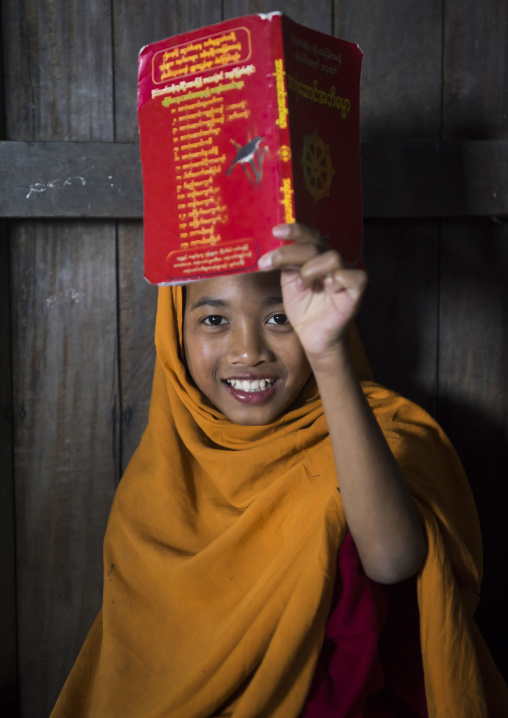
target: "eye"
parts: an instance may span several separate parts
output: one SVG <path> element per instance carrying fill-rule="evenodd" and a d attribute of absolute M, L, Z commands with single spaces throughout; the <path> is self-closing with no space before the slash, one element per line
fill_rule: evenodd
<path fill-rule="evenodd" d="M 279 313 L 272 315 L 267 321 L 268 324 L 274 324 L 280 326 L 286 325 L 290 324 L 285 313 Z"/>
<path fill-rule="evenodd" d="M 203 318 L 202 322 L 208 326 L 218 326 L 222 324 L 226 324 L 227 323 L 226 318 L 220 315 L 210 315 Z"/>

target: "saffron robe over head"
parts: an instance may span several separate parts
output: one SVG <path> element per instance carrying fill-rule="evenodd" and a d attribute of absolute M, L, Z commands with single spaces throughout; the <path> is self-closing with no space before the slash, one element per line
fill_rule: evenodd
<path fill-rule="evenodd" d="M 182 345 L 183 301 L 181 288 L 160 288 L 156 330 L 157 355 L 148 425 L 141 442 L 120 483 L 111 512 L 104 545 L 104 594 L 102 607 L 56 705 L 51 718 L 202 718 L 213 716 L 297 718 L 305 702 L 324 637 L 334 585 L 337 555 L 347 530 L 326 421 L 315 385 L 311 378 L 298 403 L 269 426 L 235 426 L 207 402 L 186 374 Z M 423 665 L 429 717 L 475 718 L 508 715 L 506 689 L 471 618 L 477 603 L 481 577 L 481 537 L 472 495 L 458 458 L 442 430 L 421 408 L 367 380 L 362 387 L 410 487 L 425 531 L 429 551 L 417 579 Z"/>

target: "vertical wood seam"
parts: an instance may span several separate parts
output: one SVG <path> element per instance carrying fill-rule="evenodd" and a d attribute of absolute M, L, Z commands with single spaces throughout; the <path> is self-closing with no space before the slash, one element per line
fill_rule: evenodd
<path fill-rule="evenodd" d="M 18 595 L 16 543 L 16 515 L 14 461 L 14 439 L 13 422 L 14 400 L 12 367 L 13 363 L 12 319 L 11 312 L 12 282 L 10 240 L 10 227 L 8 221 L 0 221 L 0 241 L 5 242 L 3 253 L 5 262 L 4 293 L 6 300 L 3 308 L 4 316 L 0 317 L 7 365 L 4 369 L 5 385 L 2 389 L 2 395 L 5 389 L 5 404 L 2 408 L 2 422 L 5 426 L 5 441 L 8 460 L 3 459 L 3 466 L 7 462 L 8 470 L 4 475 L 4 480 L 9 481 L 9 505 L 12 528 L 10 535 L 10 545 L 6 548 L 11 554 L 8 564 L 9 575 L 3 577 L 12 585 L 10 590 L 4 591 L 7 598 L 12 591 L 12 600 L 11 607 L 14 623 L 10 650 L 13 654 L 12 667 L 13 682 L 12 689 L 6 684 L 4 695 L 0 697 L 4 709 L 13 710 L 18 714 L 20 701 L 19 666 L 19 640 L 17 600 Z M 0 138 L 6 138 L 6 96 L 4 51 L 0 55 Z M 0 5 L 0 38 L 2 42 L 2 48 L 5 48 L 3 16 L 3 5 Z"/>
<path fill-rule="evenodd" d="M 111 100 L 112 104 L 113 137 L 113 141 L 117 142 L 117 123 L 116 100 L 116 58 L 114 16 L 114 0 L 110 0 L 110 31 L 111 53 L 112 77 L 111 88 L 112 96 Z"/>
<path fill-rule="evenodd" d="M 436 334 L 436 346 L 435 389 L 435 409 L 437 422 L 440 422 L 441 414 L 441 373 L 440 369 L 441 361 L 441 328 L 442 306 L 442 260 L 443 244 L 442 240 L 443 230 L 443 219 L 438 222 L 437 242 L 438 246 L 437 271 L 437 289 Z"/>
<path fill-rule="evenodd" d="M 19 673 L 19 641 L 18 618 L 18 572 L 17 549 L 17 531 L 16 494 L 14 452 L 14 434 L 13 425 L 14 403 L 13 366 L 12 315 L 11 308 L 12 286 L 10 226 L 6 223 L 5 230 L 7 245 L 6 251 L 7 259 L 7 266 L 6 270 L 7 274 L 8 298 L 8 305 L 6 311 L 6 316 L 8 324 L 8 341 L 10 360 L 9 375 L 10 373 L 10 411 L 11 433 L 10 456 L 12 495 L 13 527 L 13 537 L 14 585 L 13 589 L 15 602 L 14 607 L 15 629 L 16 642 L 15 643 L 15 698 L 16 706 L 18 710 L 21 703 Z"/>
<path fill-rule="evenodd" d="M 444 138 L 445 103 L 445 94 L 446 90 L 445 83 L 445 78 L 446 42 L 447 38 L 446 31 L 446 0 L 442 0 L 441 5 L 441 11 L 442 15 L 441 20 L 441 82 L 440 104 L 440 127 L 439 138 L 442 142 Z"/>
<path fill-rule="evenodd" d="M 116 426 L 113 427 L 113 453 L 115 472 L 115 484 L 117 486 L 126 467 L 123 466 L 123 424 L 124 420 L 123 403 L 122 364 L 121 349 L 122 345 L 120 333 L 121 329 L 120 304 L 120 261 L 119 256 L 120 252 L 119 243 L 119 238 L 118 221 L 115 221 L 115 280 L 116 312 L 115 351 L 114 350 L 116 376 L 117 398 L 115 404 L 115 408 L 117 416 Z"/>
<path fill-rule="evenodd" d="M 112 438 L 112 445 L 115 487 L 117 486 L 123 473 L 124 469 L 122 458 L 123 452 L 123 401 L 121 368 L 122 364 L 121 349 L 122 345 L 120 334 L 121 327 L 120 308 L 120 297 L 119 222 L 114 220 L 114 235 L 115 257 L 114 263 L 115 271 L 115 316 L 116 322 L 114 356 L 114 373 L 116 373 L 116 395 L 111 406 L 113 427 Z M 116 89 L 116 57 L 114 0 L 110 0 L 110 31 L 112 79 L 111 84 L 112 124 L 113 141 L 116 142 L 118 133 L 117 124 Z"/>
<path fill-rule="evenodd" d="M 436 337 L 436 355 L 435 378 L 435 407 L 436 419 L 440 422 L 441 412 L 441 375 L 440 371 L 441 357 L 441 324 L 442 302 L 442 260 L 443 244 L 442 240 L 443 228 L 443 220 L 439 220 L 438 224 L 437 241 L 438 245 L 437 268 L 437 286 Z M 445 74 L 446 42 L 447 38 L 446 31 L 446 0 L 442 0 L 441 5 L 441 68 L 440 117 L 439 140 L 443 142 L 444 130 L 445 96 L 446 89 L 445 86 Z"/>
<path fill-rule="evenodd" d="M 20 701 L 19 660 L 18 599 L 18 572 L 16 532 L 16 502 L 14 465 L 14 432 L 13 421 L 14 405 L 13 374 L 12 370 L 13 364 L 12 320 L 11 307 L 12 285 L 11 259 L 9 227 L 7 222 L 0 222 L 0 239 L 5 241 L 4 249 L 6 262 L 4 270 L 7 289 L 6 294 L 5 316 L 1 318 L 3 334 L 3 341 L 7 344 L 6 355 L 8 365 L 5 369 L 5 375 L 10 377 L 5 386 L 6 404 L 2 408 L 6 415 L 2 416 L 2 421 L 6 426 L 6 442 L 9 453 L 7 464 L 9 470 L 4 475 L 3 480 L 9 481 L 10 497 L 10 508 L 12 520 L 11 546 L 7 549 L 12 550 L 11 561 L 12 570 L 8 579 L 12 584 L 13 603 L 12 610 L 14 621 L 13 662 L 13 681 L 12 698 L 6 685 L 6 695 L 0 696 L 0 700 L 14 701 L 14 705 L 10 704 L 5 707 L 19 711 Z M 7 596 L 9 591 L 4 591 Z M 7 547 L 3 546 L 3 551 Z"/>

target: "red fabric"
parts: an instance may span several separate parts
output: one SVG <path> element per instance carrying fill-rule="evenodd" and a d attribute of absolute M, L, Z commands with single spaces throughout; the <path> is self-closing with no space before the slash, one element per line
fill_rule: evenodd
<path fill-rule="evenodd" d="M 380 585 L 370 580 L 363 571 L 353 538 L 349 533 L 339 553 L 338 570 L 334 599 L 323 646 L 302 718 L 427 718 L 427 713 L 419 637 L 418 609 L 416 595 L 416 582 L 414 578 L 390 587 Z"/>

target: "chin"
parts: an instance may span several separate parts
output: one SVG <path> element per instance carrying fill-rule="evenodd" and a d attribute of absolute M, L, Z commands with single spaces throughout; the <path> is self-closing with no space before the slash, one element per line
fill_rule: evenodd
<path fill-rule="evenodd" d="M 264 426 L 272 423 L 281 415 L 279 414 L 272 416 L 267 416 L 263 417 L 248 415 L 250 416 L 240 416 L 230 415 L 226 414 L 227 418 L 233 423 L 238 425 L 249 426 Z"/>
<path fill-rule="evenodd" d="M 275 407 L 260 407 L 246 406 L 243 408 L 232 408 L 227 406 L 219 407 L 218 408 L 224 415 L 228 419 L 234 424 L 246 426 L 263 426 L 271 424 L 277 420 L 283 411 Z"/>

